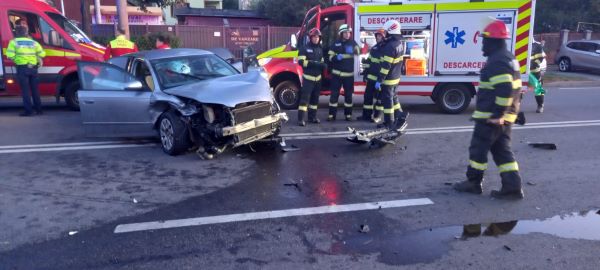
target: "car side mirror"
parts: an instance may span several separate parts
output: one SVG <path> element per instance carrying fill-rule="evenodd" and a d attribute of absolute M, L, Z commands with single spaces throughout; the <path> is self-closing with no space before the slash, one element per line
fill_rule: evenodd
<path fill-rule="evenodd" d="M 295 34 L 292 34 L 290 38 L 290 44 L 292 48 L 296 49 L 297 47 L 297 38 Z"/>
<path fill-rule="evenodd" d="M 124 84 L 124 89 L 130 91 L 140 91 L 144 90 L 144 87 L 141 81 L 135 80 Z"/>
<path fill-rule="evenodd" d="M 60 47 L 63 45 L 60 37 L 56 30 L 50 30 L 48 36 L 49 40 L 48 41 L 49 44 L 53 46 Z"/>

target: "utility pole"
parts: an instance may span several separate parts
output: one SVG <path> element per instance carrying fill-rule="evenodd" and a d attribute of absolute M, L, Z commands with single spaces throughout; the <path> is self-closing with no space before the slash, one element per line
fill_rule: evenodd
<path fill-rule="evenodd" d="M 81 0 L 80 5 L 81 3 L 82 27 L 84 31 L 84 32 L 90 34 L 91 32 L 91 26 L 90 28 L 91 21 L 90 19 L 89 0 Z"/>
<path fill-rule="evenodd" d="M 127 0 L 117 0 L 116 4 L 118 17 L 118 28 L 124 29 L 126 31 L 126 35 L 128 39 L 130 38 L 127 9 Z"/>
<path fill-rule="evenodd" d="M 95 16 L 95 20 L 96 24 L 100 24 L 101 22 L 101 15 L 100 6 L 101 8 L 100 0 L 94 0 L 94 6 Z"/>

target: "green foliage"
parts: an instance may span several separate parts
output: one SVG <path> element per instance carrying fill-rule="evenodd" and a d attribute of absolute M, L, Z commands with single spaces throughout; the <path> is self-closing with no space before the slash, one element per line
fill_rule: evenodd
<path fill-rule="evenodd" d="M 535 26 L 534 31 L 537 33 L 556 32 L 562 29 L 576 30 L 578 22 L 585 22 L 598 23 L 598 18 L 600 14 L 600 0 L 538 0 L 536 8 Z"/>
<path fill-rule="evenodd" d="M 239 1 L 237 0 L 223 0 L 222 6 L 223 4 L 223 9 L 230 9 L 235 10 L 239 9 Z"/>
<path fill-rule="evenodd" d="M 331 5 L 332 0 L 296 0 L 292 1 L 286 0 L 255 0 L 253 3 L 253 9 L 257 10 L 260 14 L 272 20 L 277 26 L 300 26 L 305 16 L 306 12 L 311 8 L 317 5 L 321 5 L 322 8 Z"/>

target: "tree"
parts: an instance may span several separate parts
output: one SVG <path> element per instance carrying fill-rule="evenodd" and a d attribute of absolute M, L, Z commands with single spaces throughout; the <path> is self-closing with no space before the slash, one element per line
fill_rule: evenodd
<path fill-rule="evenodd" d="M 286 0 L 256 0 L 253 4 L 253 9 L 257 10 L 262 15 L 272 20 L 276 25 L 283 26 L 299 26 L 303 20 L 307 11 L 311 8 L 317 5 L 321 5 L 321 7 L 325 7 L 331 5 L 331 1 L 323 0 L 296 0 L 292 1 Z"/>
<path fill-rule="evenodd" d="M 559 31 L 562 29 L 576 30 L 577 24 L 579 22 L 596 22 L 600 14 L 600 0 L 571 0 L 567 1 L 561 0 L 540 0 L 542 1 L 537 1 L 535 23 L 535 27 L 534 29 L 536 33 L 555 32 Z"/>

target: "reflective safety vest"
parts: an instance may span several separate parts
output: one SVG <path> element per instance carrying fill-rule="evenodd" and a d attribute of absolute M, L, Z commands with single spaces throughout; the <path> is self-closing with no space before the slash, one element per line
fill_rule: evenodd
<path fill-rule="evenodd" d="M 515 123 L 520 105 L 520 93 L 522 85 L 519 69 L 520 70 L 519 64 L 512 53 L 506 50 L 501 50 L 488 57 L 485 67 L 481 71 L 479 89 L 477 95 L 476 110 L 471 117 L 475 120 L 482 120 L 503 118 L 506 122 Z"/>
<path fill-rule="evenodd" d="M 32 39 L 27 37 L 20 37 L 14 39 L 10 41 L 7 48 L 6 53 L 7 58 L 11 59 L 17 65 L 38 65 L 39 63 L 38 59 L 45 57 L 45 52 L 39 43 Z"/>
<path fill-rule="evenodd" d="M 396 86 L 400 82 L 400 78 L 402 74 L 402 70 L 401 70 L 403 58 L 403 52 L 402 41 L 398 38 L 392 35 L 386 42 L 382 49 L 380 61 L 380 71 L 378 75 L 377 81 L 384 85 L 391 86 Z"/>
<path fill-rule="evenodd" d="M 123 35 L 118 35 L 114 40 L 110 41 L 107 47 L 105 52 L 104 59 L 107 60 L 113 57 L 117 57 L 126 54 L 136 52 L 138 51 L 137 45 L 129 40 Z"/>
<path fill-rule="evenodd" d="M 533 73 L 537 73 L 541 72 L 541 65 L 543 61 L 546 57 L 546 55 L 540 42 L 534 42 L 532 45 L 532 52 L 530 66 L 530 71 Z"/>

